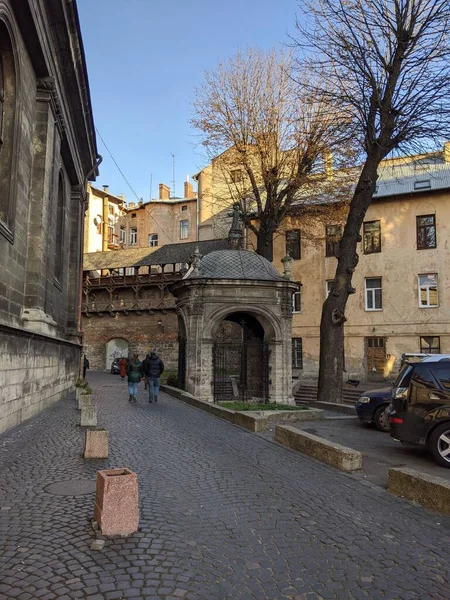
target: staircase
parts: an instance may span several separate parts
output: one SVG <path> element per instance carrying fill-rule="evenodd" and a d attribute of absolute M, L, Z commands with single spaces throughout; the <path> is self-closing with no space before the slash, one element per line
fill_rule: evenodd
<path fill-rule="evenodd" d="M 295 401 L 297 405 L 317 401 L 317 382 L 303 382 L 294 394 Z M 357 401 L 364 391 L 378 387 L 386 387 L 386 382 L 382 385 L 364 384 L 357 387 L 351 387 L 347 385 L 344 385 L 342 403 L 349 405 L 355 405 Z M 338 398 L 329 400 L 332 402 L 339 402 Z"/>

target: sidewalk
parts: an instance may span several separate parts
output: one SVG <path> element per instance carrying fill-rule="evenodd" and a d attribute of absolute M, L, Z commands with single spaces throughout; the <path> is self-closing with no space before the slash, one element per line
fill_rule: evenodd
<path fill-rule="evenodd" d="M 138 404 L 128 404 L 126 385 L 118 376 L 102 373 L 88 373 L 99 409 L 99 425 L 110 430 L 110 459 L 86 462 L 82 457 L 84 432 L 76 425 L 79 416 L 74 399 L 64 401 L 0 438 L 0 599 L 112 600 L 128 598 L 174 600 L 354 600 L 358 599 L 423 600 L 450 599 L 448 556 L 450 549 L 450 520 L 412 505 L 383 491 L 229 424 L 162 394 L 160 403 L 150 405 L 141 386 Z M 141 521 L 139 533 L 127 539 L 108 540 L 102 551 L 91 551 L 95 471 L 125 465 L 138 473 Z"/>

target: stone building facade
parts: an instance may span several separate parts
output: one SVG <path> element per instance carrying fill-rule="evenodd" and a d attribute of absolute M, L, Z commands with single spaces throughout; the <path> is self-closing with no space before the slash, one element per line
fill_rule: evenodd
<path fill-rule="evenodd" d="M 87 77 L 76 4 L 58 0 L 0 0 L 0 254 L 2 258 L 0 287 L 0 432 L 32 416 L 73 389 L 80 362 L 80 290 L 84 205 L 87 180 L 95 176 L 98 160 Z"/>
<path fill-rule="evenodd" d="M 116 196 L 110 193 L 107 185 L 101 190 L 88 183 L 87 190 L 87 206 L 84 223 L 84 253 L 99 252 L 118 249 L 125 246 L 125 238 L 121 224 L 124 219 L 125 211 L 125 199 L 121 196 Z"/>

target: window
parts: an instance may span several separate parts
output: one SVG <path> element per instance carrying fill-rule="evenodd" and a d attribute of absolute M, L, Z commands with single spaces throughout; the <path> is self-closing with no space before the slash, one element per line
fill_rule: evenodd
<path fill-rule="evenodd" d="M 440 336 L 420 336 L 420 352 L 427 354 L 440 354 Z"/>
<path fill-rule="evenodd" d="M 110 225 L 108 227 L 108 240 L 109 244 L 113 244 L 114 242 L 114 227 Z"/>
<path fill-rule="evenodd" d="M 365 310 L 370 311 L 382 310 L 382 293 L 381 278 L 365 278 L 365 297 L 366 295 Z"/>
<path fill-rule="evenodd" d="M 326 296 L 327 298 L 331 290 L 332 286 L 334 280 L 326 280 Z"/>
<path fill-rule="evenodd" d="M 55 278 L 60 284 L 62 280 L 64 248 L 64 219 L 65 207 L 64 178 L 61 171 L 58 178 L 57 202 L 56 215 L 56 225 L 55 248 L 55 270 L 54 272 Z"/>
<path fill-rule="evenodd" d="M 132 213 L 131 216 L 131 218 L 136 218 L 136 213 Z"/>
<path fill-rule="evenodd" d="M 380 221 L 373 221 L 369 222 L 363 222 L 363 246 L 364 254 L 367 254 L 381 252 L 381 240 Z"/>
<path fill-rule="evenodd" d="M 121 244 L 125 244 L 126 242 L 126 230 L 124 226 L 121 226 L 120 229 L 120 242 Z"/>
<path fill-rule="evenodd" d="M 186 212 L 188 208 L 187 205 L 183 205 L 181 208 L 181 209 L 184 213 L 185 210 Z"/>
<path fill-rule="evenodd" d="M 98 214 L 95 220 L 94 218 L 94 223 L 96 223 L 97 233 L 101 235 L 102 233 L 102 217 L 99 215 Z"/>
<path fill-rule="evenodd" d="M 302 346 L 302 338 L 292 338 L 292 368 L 296 368 L 303 369 Z"/>
<path fill-rule="evenodd" d="M 130 228 L 130 245 L 136 245 L 137 243 L 137 228 Z"/>
<path fill-rule="evenodd" d="M 414 190 L 420 190 L 431 189 L 431 180 L 429 179 L 425 179 L 421 180 L 418 180 L 414 182 Z"/>
<path fill-rule="evenodd" d="M 291 231 L 286 231 L 285 237 L 286 239 L 286 254 L 290 256 L 294 259 L 297 260 L 301 258 L 301 238 L 299 230 L 293 230 Z"/>
<path fill-rule="evenodd" d="M 148 246 L 151 247 L 157 247 L 158 245 L 158 234 L 149 234 L 148 237 Z"/>
<path fill-rule="evenodd" d="M 15 137 L 17 130 L 16 107 L 17 94 L 16 83 L 16 75 L 13 46 L 8 29 L 4 22 L 0 21 L 0 176 L 0 232 L 12 243 L 14 239 L 15 201 L 16 196 L 15 188 L 17 184 L 16 169 L 17 161 L 14 161 Z"/>
<path fill-rule="evenodd" d="M 180 239 L 187 239 L 189 236 L 189 221 L 187 220 L 181 220 L 180 223 Z"/>
<path fill-rule="evenodd" d="M 342 234 L 342 227 L 339 225 L 331 225 L 326 227 L 326 257 L 335 257 L 334 248 L 335 244 L 340 241 Z"/>
<path fill-rule="evenodd" d="M 293 307 L 293 312 L 296 313 L 301 312 L 301 287 L 298 291 L 294 292 L 292 297 Z"/>
<path fill-rule="evenodd" d="M 114 209 L 114 205 L 111 205 L 111 203 L 108 207 L 109 215 L 114 216 L 115 212 Z"/>
<path fill-rule="evenodd" d="M 438 295 L 437 278 L 437 274 L 426 274 L 422 275 L 419 275 L 419 307 L 438 307 Z"/>
<path fill-rule="evenodd" d="M 239 169 L 234 170 L 230 171 L 231 182 L 236 183 L 240 182 L 243 178 L 242 175 L 242 171 Z"/>
<path fill-rule="evenodd" d="M 426 215 L 422 216 L 416 216 L 417 234 L 417 249 L 423 249 L 436 248 L 436 238 L 435 215 Z"/>

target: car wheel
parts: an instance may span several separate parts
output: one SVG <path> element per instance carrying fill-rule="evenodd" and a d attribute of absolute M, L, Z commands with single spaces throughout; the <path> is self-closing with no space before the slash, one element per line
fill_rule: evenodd
<path fill-rule="evenodd" d="M 380 406 L 375 412 L 373 416 L 373 421 L 376 427 L 379 431 L 388 432 L 389 430 L 389 426 L 387 417 L 386 412 L 386 406 Z"/>
<path fill-rule="evenodd" d="M 435 460 L 443 467 L 450 468 L 450 422 L 447 422 L 440 425 L 434 430 L 430 438 L 429 444 L 429 448 Z"/>

